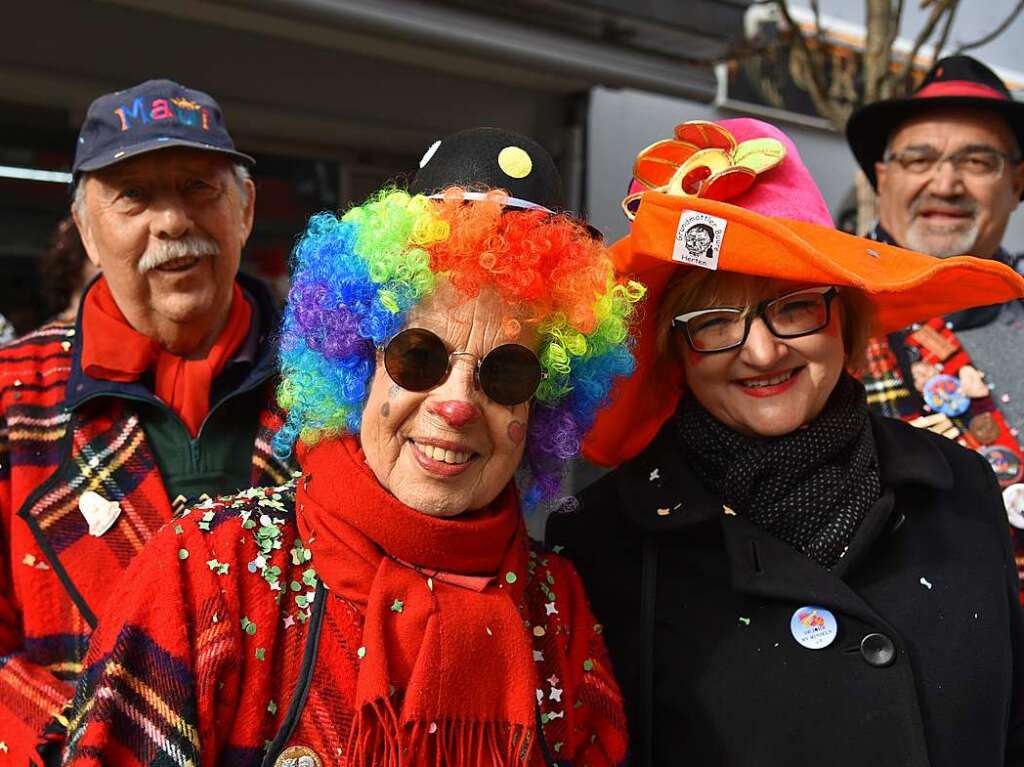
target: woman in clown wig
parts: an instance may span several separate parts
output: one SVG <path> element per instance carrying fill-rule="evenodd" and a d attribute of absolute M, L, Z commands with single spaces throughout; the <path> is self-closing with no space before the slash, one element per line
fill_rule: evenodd
<path fill-rule="evenodd" d="M 644 289 L 615 279 L 607 252 L 582 224 L 559 212 L 559 180 L 546 151 L 525 137 L 489 128 L 452 135 L 428 151 L 411 191 L 385 190 L 341 216 L 313 216 L 294 256 L 294 278 L 281 336 L 280 404 L 288 413 L 274 445 L 279 453 L 293 452 L 302 471 L 285 487 L 251 489 L 200 505 L 162 532 L 130 570 L 95 635 L 68 734 L 67 764 L 338 765 L 619 765 L 626 754 L 624 713 L 600 634 L 575 573 L 563 559 L 529 544 L 520 511 L 555 494 L 562 465 L 575 454 L 615 378 L 632 370 L 626 327 Z M 512 476 L 521 467 L 521 492 Z"/>

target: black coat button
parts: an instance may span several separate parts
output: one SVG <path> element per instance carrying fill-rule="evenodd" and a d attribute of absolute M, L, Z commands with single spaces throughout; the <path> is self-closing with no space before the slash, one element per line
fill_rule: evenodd
<path fill-rule="evenodd" d="M 877 667 L 884 667 L 889 665 L 894 661 L 896 654 L 896 648 L 891 639 L 880 633 L 872 633 L 863 637 L 860 646 L 860 652 L 865 661 L 870 665 Z"/>

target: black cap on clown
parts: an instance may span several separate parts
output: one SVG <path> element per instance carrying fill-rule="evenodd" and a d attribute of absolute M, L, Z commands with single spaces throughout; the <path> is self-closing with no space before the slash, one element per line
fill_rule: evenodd
<path fill-rule="evenodd" d="M 502 189 L 509 193 L 508 207 L 539 209 L 554 213 L 566 210 L 560 175 L 549 153 L 532 139 L 513 132 L 495 128 L 481 127 L 458 132 L 433 143 L 424 154 L 409 191 L 414 194 L 435 195 L 449 187 L 458 186 L 471 193 L 481 188 Z"/>

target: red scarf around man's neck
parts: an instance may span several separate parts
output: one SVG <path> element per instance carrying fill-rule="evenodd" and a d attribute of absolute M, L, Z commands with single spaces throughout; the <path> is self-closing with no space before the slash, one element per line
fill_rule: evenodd
<path fill-rule="evenodd" d="M 94 378 L 119 382 L 134 382 L 148 370 L 153 369 L 155 395 L 169 406 L 182 420 L 193 437 L 197 436 L 200 427 L 209 410 L 210 390 L 213 381 L 242 344 L 250 328 L 252 309 L 237 283 L 234 283 L 228 320 L 205 358 L 192 360 L 167 352 L 154 340 L 133 328 L 118 307 L 105 278 L 101 276 L 86 294 L 82 311 L 82 366 L 85 373 Z"/>
<path fill-rule="evenodd" d="M 515 489 L 512 483 L 487 507 L 452 518 L 432 517 L 405 506 L 378 483 L 354 438 L 325 440 L 299 453 L 304 476 L 298 483 L 296 506 L 300 535 L 314 554 L 312 563 L 327 588 L 363 609 L 365 619 L 348 764 L 392 767 L 399 764 L 518 765 L 529 763 L 536 731 L 535 692 L 538 688 L 532 646 L 521 612 L 527 578 L 528 544 Z"/>

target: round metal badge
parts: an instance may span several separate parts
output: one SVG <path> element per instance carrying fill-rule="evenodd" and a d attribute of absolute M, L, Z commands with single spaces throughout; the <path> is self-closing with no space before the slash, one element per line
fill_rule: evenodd
<path fill-rule="evenodd" d="M 1014 483 L 1004 489 L 1002 493 L 1009 523 L 1009 524 L 1015 528 L 1024 530 L 1024 484 L 1020 483 Z"/>
<path fill-rule="evenodd" d="M 814 650 L 822 649 L 832 644 L 836 637 L 838 628 L 836 618 L 832 612 L 820 606 L 805 606 L 796 610 L 791 618 L 790 629 L 795 640 L 803 647 Z"/>
<path fill-rule="evenodd" d="M 978 450 L 986 458 L 995 473 L 1000 485 L 1005 488 L 1020 480 L 1022 476 L 1022 466 L 1020 458 L 1009 448 L 999 445 L 987 445 Z"/>
<path fill-rule="evenodd" d="M 956 417 L 966 412 L 970 406 L 970 399 L 961 391 L 960 380 L 956 377 L 944 374 L 939 374 L 932 377 L 925 383 L 922 393 L 923 399 L 932 410 L 942 413 L 950 417 Z"/>
<path fill-rule="evenodd" d="M 988 412 L 973 417 L 970 421 L 969 426 L 969 430 L 981 443 L 986 445 L 994 442 L 998 439 L 1000 432 L 999 426 L 992 414 Z"/>
<path fill-rule="evenodd" d="M 323 763 L 319 756 L 311 748 L 300 745 L 294 745 L 286 748 L 277 758 L 274 763 L 274 767 L 323 767 Z"/>

